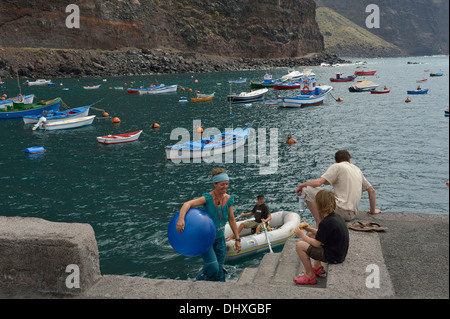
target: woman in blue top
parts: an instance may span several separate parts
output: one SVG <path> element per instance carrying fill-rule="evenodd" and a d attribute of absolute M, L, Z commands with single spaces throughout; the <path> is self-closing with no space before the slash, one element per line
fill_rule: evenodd
<path fill-rule="evenodd" d="M 223 267 L 225 261 L 226 251 L 226 246 L 224 233 L 225 231 L 225 225 L 228 221 L 236 239 L 236 248 L 239 252 L 241 248 L 240 239 L 233 211 L 234 198 L 226 193 L 229 185 L 229 178 L 225 170 L 220 168 L 216 168 L 211 172 L 214 188 L 211 192 L 202 194 L 202 197 L 185 202 L 180 210 L 179 218 L 176 227 L 179 234 L 185 229 L 185 216 L 188 210 L 192 207 L 203 205 L 203 209 L 210 215 L 213 220 L 216 227 L 216 237 L 213 244 L 207 252 L 202 255 L 204 261 L 204 265 L 202 270 L 195 280 L 218 281 L 225 281 L 225 270 Z"/>

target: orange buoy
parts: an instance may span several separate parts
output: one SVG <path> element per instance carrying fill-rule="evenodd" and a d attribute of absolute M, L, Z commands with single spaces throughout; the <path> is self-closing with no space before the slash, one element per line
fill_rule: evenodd
<path fill-rule="evenodd" d="M 344 101 L 343 100 L 342 98 L 339 98 L 335 101 L 340 102 Z"/>
<path fill-rule="evenodd" d="M 185 88 L 183 87 L 182 86 L 181 91 L 185 91 Z"/>
<path fill-rule="evenodd" d="M 289 138 L 286 142 L 286 143 L 291 144 L 295 144 L 297 141 L 295 139 L 291 138 Z"/>
<path fill-rule="evenodd" d="M 297 141 L 289 134 L 287 137 L 286 143 L 291 144 L 295 144 Z"/>
<path fill-rule="evenodd" d="M 195 131 L 195 132 L 199 133 L 203 133 L 203 131 L 204 131 L 202 127 L 198 126 L 196 126 Z"/>
<path fill-rule="evenodd" d="M 107 112 L 103 110 L 102 116 L 105 117 L 109 117 L 109 113 L 107 113 Z"/>
<path fill-rule="evenodd" d="M 187 90 L 190 92 L 192 92 L 192 89 L 190 88 Z"/>
<path fill-rule="evenodd" d="M 159 124 L 154 122 L 152 125 L 152 128 L 158 128 L 161 126 Z"/>
<path fill-rule="evenodd" d="M 411 100 L 412 99 L 408 98 L 404 101 L 408 103 L 409 102 L 411 102 Z"/>
<path fill-rule="evenodd" d="M 120 123 L 120 119 L 118 117 L 114 117 L 112 120 L 112 122 L 118 124 L 116 123 Z"/>

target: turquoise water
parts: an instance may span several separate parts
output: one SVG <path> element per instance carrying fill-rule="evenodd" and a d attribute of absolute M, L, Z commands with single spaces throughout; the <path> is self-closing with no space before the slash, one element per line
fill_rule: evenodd
<path fill-rule="evenodd" d="M 38 217 L 53 221 L 90 223 L 94 229 L 99 248 L 102 273 L 141 276 L 153 278 L 193 279 L 201 267 L 201 258 L 188 258 L 175 253 L 166 237 L 167 226 L 171 218 L 184 202 L 212 189 L 209 173 L 214 168 L 220 166 L 228 170 L 231 177 L 229 192 L 236 198 L 236 215 L 251 210 L 259 193 L 263 193 L 272 211 L 284 210 L 299 211 L 294 190 L 299 182 L 319 177 L 334 160 L 334 151 L 347 148 L 352 155 L 352 162 L 359 166 L 377 191 L 377 206 L 387 214 L 391 211 L 415 213 L 449 214 L 449 190 L 445 183 L 449 177 L 449 119 L 443 115 L 449 104 L 449 60 L 446 56 L 385 59 L 369 59 L 367 67 L 378 70 L 375 76 L 366 78 L 391 89 L 390 94 L 348 93 L 349 83 L 334 83 L 333 97 L 345 100 L 339 104 L 330 95 L 322 106 L 299 109 L 283 109 L 255 101 L 251 106 L 232 105 L 234 127 L 252 126 L 258 139 L 266 137 L 266 155 L 259 158 L 247 155 L 251 151 L 246 145 L 244 163 L 175 163 L 165 160 L 164 146 L 178 142 L 180 137 L 169 138 L 176 128 L 186 129 L 192 135 L 194 121 L 200 121 L 204 128 L 216 128 L 221 131 L 232 126 L 226 96 L 230 91 L 229 80 L 245 77 L 259 82 L 268 71 L 276 78 L 288 73 L 286 69 L 206 74 L 187 74 L 97 79 L 54 79 L 55 87 L 22 88 L 23 93 L 34 93 L 43 100 L 60 96 L 66 104 L 74 107 L 99 102 L 94 106 L 120 118 L 118 127 L 108 119 L 96 119 L 92 126 L 66 131 L 33 131 L 20 120 L 0 121 L 0 180 L 2 192 L 0 214 L 8 216 Z M 135 86 L 159 83 L 174 84 L 203 92 L 217 92 L 212 102 L 179 104 L 180 96 L 193 97 L 194 93 L 186 91 L 161 96 L 140 96 L 108 88 L 116 86 L 130 87 L 132 80 Z M 139 130 L 145 130 L 136 143 L 104 146 L 98 143 L 95 136 Z M 335 68 L 312 67 L 320 84 L 330 84 L 329 79 L 337 72 L 354 73 L 355 65 L 348 65 Z M 256 266 L 262 258 L 262 254 L 227 264 L 230 278 L 237 278 L 244 267 Z M 430 89 L 426 96 L 410 96 L 412 103 L 405 103 L 406 91 L 417 88 L 416 80 L 429 78 L 421 87 Z M 39 156 L 24 155 L 23 150 L 31 146 L 44 146 L 47 151 Z M 17 93 L 16 80 L 6 80 L 6 93 L 12 96 Z M 277 164 L 272 174 L 261 175 L 261 167 L 267 167 L 277 159 Z M 275 149 L 269 142 L 269 132 L 279 132 Z M 233 84 L 232 91 L 237 92 L 248 90 L 248 84 Z M 277 93 L 293 95 L 294 91 L 274 92 L 271 88 L 265 99 L 274 98 Z M 288 146 L 283 136 L 291 133 L 298 143 Z M 436 72 L 442 69 L 446 74 L 442 77 L 430 77 L 426 69 Z M 99 90 L 83 90 L 82 85 L 102 84 Z M 362 198 L 360 210 L 369 209 L 367 193 Z M 300 214 L 303 220 L 313 221 L 308 210 Z M 157 130 L 150 128 L 154 121 L 162 126 Z M 101 111 L 91 110 L 91 114 L 101 115 Z M 407 64 L 408 60 L 424 64 Z M 271 158 L 270 150 L 278 150 Z"/>

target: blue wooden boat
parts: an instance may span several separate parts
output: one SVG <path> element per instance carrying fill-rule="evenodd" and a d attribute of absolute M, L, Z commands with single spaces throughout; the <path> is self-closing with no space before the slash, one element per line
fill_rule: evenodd
<path fill-rule="evenodd" d="M 229 80 L 228 82 L 231 84 L 245 83 L 247 79 L 248 78 L 241 78 L 237 80 Z"/>
<path fill-rule="evenodd" d="M 79 117 L 83 117 L 88 115 L 91 105 L 87 106 L 80 107 L 74 108 L 72 108 L 64 111 L 48 112 L 45 116 L 48 122 L 49 121 L 50 121 L 66 119 Z M 42 116 L 44 116 L 43 114 L 39 114 L 37 115 L 33 115 L 25 116 L 24 115 L 23 120 L 25 124 L 32 124 L 37 123 Z"/>
<path fill-rule="evenodd" d="M 230 152 L 244 145 L 247 138 L 250 132 L 250 127 L 248 126 L 244 128 L 236 129 L 212 136 L 209 138 L 196 141 L 190 141 L 165 147 L 167 160 L 176 160 L 196 158 L 204 158 L 218 155 Z"/>
<path fill-rule="evenodd" d="M 52 100 L 29 104 L 19 103 L 13 103 L 13 106 L 9 106 L 5 109 L 0 109 L 0 119 L 7 119 L 22 118 L 25 116 L 42 114 L 43 111 L 51 112 L 55 112 L 59 109 L 61 98 L 58 97 Z"/>
<path fill-rule="evenodd" d="M 429 89 L 420 89 L 416 90 L 409 90 L 408 89 L 407 94 L 412 95 L 417 94 L 415 95 L 420 94 L 427 94 Z"/>

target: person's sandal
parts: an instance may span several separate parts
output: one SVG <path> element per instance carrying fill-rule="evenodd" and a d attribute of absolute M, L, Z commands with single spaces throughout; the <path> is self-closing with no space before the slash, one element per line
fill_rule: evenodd
<path fill-rule="evenodd" d="M 312 267 L 312 269 L 315 275 L 323 275 L 327 272 L 325 271 L 323 266 L 320 266 L 316 268 Z"/>
<path fill-rule="evenodd" d="M 317 284 L 316 275 L 313 276 L 315 277 L 309 278 L 305 275 L 307 274 L 304 275 L 299 277 L 295 277 L 293 280 L 296 284 L 303 285 L 313 285 Z"/>

